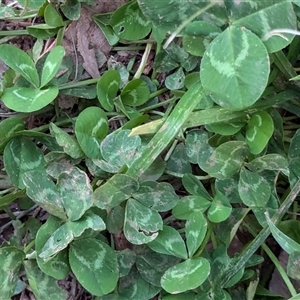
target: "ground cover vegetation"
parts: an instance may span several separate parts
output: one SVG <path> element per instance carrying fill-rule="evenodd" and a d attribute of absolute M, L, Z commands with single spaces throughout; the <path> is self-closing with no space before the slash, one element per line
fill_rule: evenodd
<path fill-rule="evenodd" d="M 214 1 L 148 0 L 125 1 L 81 0 L 45 1 L 22 0 L 0 4 L 0 59 L 2 63 L 0 127 L 1 172 L 0 177 L 1 240 L 0 255 L 0 299 L 24 299 L 183 300 L 205 300 L 300 299 L 300 231 L 299 212 L 300 172 L 300 115 L 299 56 L 300 42 L 298 28 L 300 13 L 300 0 L 239 1 L 235 0 Z"/>

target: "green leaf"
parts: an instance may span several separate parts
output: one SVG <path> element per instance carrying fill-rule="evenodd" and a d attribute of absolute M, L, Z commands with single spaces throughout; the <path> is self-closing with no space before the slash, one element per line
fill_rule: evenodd
<path fill-rule="evenodd" d="M 21 189 L 25 188 L 23 181 L 24 174 L 29 171 L 35 170 L 36 171 L 40 171 L 44 170 L 45 162 L 43 152 L 29 139 L 25 137 L 20 136 L 18 137 L 14 137 L 6 146 L 4 150 L 3 156 L 3 160 L 6 171 L 10 179 L 15 186 Z"/>
<path fill-rule="evenodd" d="M 128 275 L 132 267 L 135 263 L 137 258 L 136 253 L 129 249 L 125 249 L 121 251 L 118 251 L 117 254 L 117 259 L 119 268 L 120 277 L 124 277 L 124 276 Z"/>
<path fill-rule="evenodd" d="M 118 279 L 118 267 L 116 254 L 112 248 L 106 244 L 98 240 L 91 238 L 77 240 L 71 243 L 69 253 L 69 258 L 71 269 L 82 286 L 93 295 L 100 296 L 110 293 L 115 289 Z"/>
<path fill-rule="evenodd" d="M 277 228 L 268 215 L 266 213 L 266 219 L 271 232 L 274 238 L 277 242 L 282 248 L 283 250 L 289 254 L 293 253 L 294 252 L 299 252 L 300 250 L 300 244 L 299 244 L 292 239 L 290 238 Z"/>
<path fill-rule="evenodd" d="M 206 129 L 212 132 L 214 132 L 221 135 L 228 136 L 233 135 L 240 131 L 242 128 L 246 123 L 247 122 L 239 121 L 231 121 L 233 122 L 229 122 L 215 123 L 206 125 Z"/>
<path fill-rule="evenodd" d="M 51 179 L 50 179 L 45 171 L 32 171 L 30 172 L 26 172 L 23 177 L 23 182 L 26 188 L 26 193 L 31 199 L 45 210 L 51 214 L 63 220 L 66 220 L 66 216 L 62 201 L 55 185 Z"/>
<path fill-rule="evenodd" d="M 201 166 L 203 170 L 207 172 L 211 176 L 215 177 L 218 179 L 225 179 L 229 178 L 239 171 L 243 164 L 246 157 L 248 151 L 248 147 L 244 142 L 240 141 L 230 141 L 223 144 L 216 148 L 212 154 L 208 159 L 205 164 Z"/>
<path fill-rule="evenodd" d="M 102 209 L 110 209 L 118 205 L 131 197 L 131 195 L 139 189 L 139 185 L 138 181 L 125 174 L 116 174 L 109 179 L 106 183 L 97 188 L 94 192 L 94 204 L 98 207 Z"/>
<path fill-rule="evenodd" d="M 122 298 L 122 295 L 126 300 L 130 299 L 134 299 L 145 300 L 151 299 L 156 295 L 158 294 L 161 289 L 161 287 L 159 287 L 152 285 L 144 279 L 141 275 L 136 269 L 137 268 L 133 267 L 128 275 L 124 277 L 120 278 L 118 289 L 119 292 Z"/>
<path fill-rule="evenodd" d="M 197 179 L 197 177 L 192 174 L 184 174 L 184 175 L 182 179 L 182 183 L 187 192 L 192 195 L 196 196 L 200 196 L 205 199 L 210 200 L 212 200 L 212 198 L 203 185 L 199 179 Z"/>
<path fill-rule="evenodd" d="M 77 20 L 80 18 L 81 6 L 81 2 L 77 0 L 65 0 L 64 3 L 59 6 L 60 9 L 65 16 L 67 18 L 70 20 Z"/>
<path fill-rule="evenodd" d="M 160 183 L 152 181 L 148 181 L 141 183 L 140 187 L 136 193 L 132 194 L 133 198 L 137 200 L 145 206 L 150 208 L 156 211 L 167 211 L 173 208 L 178 202 L 179 198 L 175 192 L 173 187 L 169 183 L 163 182 Z"/>
<path fill-rule="evenodd" d="M 39 268 L 46 274 L 53 277 L 58 280 L 66 278 L 70 270 L 69 266 L 68 261 L 67 251 L 65 250 L 60 251 L 55 257 L 48 261 L 44 261 L 40 256 L 43 247 L 47 241 L 56 230 L 62 225 L 62 221 L 50 215 L 45 224 L 40 227 L 37 233 L 35 241 L 35 249 L 37 254 L 36 258 Z"/>
<path fill-rule="evenodd" d="M 177 230 L 171 227 L 167 226 L 163 226 L 163 228 L 159 233 L 157 237 L 152 242 L 148 243 L 148 246 L 154 251 L 163 254 L 172 255 L 183 259 L 187 259 L 187 252 L 185 244 L 182 238 Z"/>
<path fill-rule="evenodd" d="M 23 112 L 27 113 L 37 111 L 41 109 L 51 103 L 57 96 L 59 91 L 57 86 L 50 86 L 43 89 L 35 89 L 24 87 L 15 87 L 7 88 L 2 95 L 2 100 L 5 105 L 12 110 L 19 112 Z"/>
<path fill-rule="evenodd" d="M 126 238 L 130 243 L 138 245 L 148 243 L 154 240 L 158 235 L 158 231 L 163 229 L 163 224 L 162 219 L 159 213 L 144 206 L 137 201 L 133 199 L 129 199 L 126 204 L 125 212 L 124 233 Z"/>
<path fill-rule="evenodd" d="M 170 294 L 163 296 L 162 300 L 184 300 L 188 299 L 191 300 L 195 300 L 195 295 L 197 295 L 193 292 L 188 292 L 184 293 L 181 293 L 177 295 L 170 295 Z"/>
<path fill-rule="evenodd" d="M 112 133 L 107 136 L 101 143 L 100 148 L 103 159 L 107 161 L 109 164 L 115 168 L 116 172 L 122 167 L 126 165 L 126 166 L 130 166 L 139 154 L 139 149 L 141 145 L 141 140 L 139 136 L 135 136 L 131 137 L 129 136 L 130 130 L 123 130 L 116 133 Z"/>
<path fill-rule="evenodd" d="M 161 284 L 164 289 L 169 293 L 179 293 L 194 289 L 198 287 L 206 280 L 209 275 L 210 271 L 210 264 L 205 258 L 199 257 L 200 258 L 189 259 L 181 263 L 174 266 L 167 270 L 161 279 Z"/>
<path fill-rule="evenodd" d="M 180 198 L 179 202 L 178 203 L 172 210 L 172 215 L 178 219 L 183 220 L 187 220 L 194 212 L 197 213 L 201 213 L 205 212 L 210 206 L 212 202 L 201 196 L 192 195 L 194 196 L 187 196 Z"/>
<path fill-rule="evenodd" d="M 121 81 L 120 73 L 118 71 L 114 70 L 108 70 L 102 75 L 97 83 L 97 96 L 100 103 L 104 109 L 108 111 L 112 111 L 114 107 L 114 102 L 113 104 L 114 99 L 117 95 Z"/>
<path fill-rule="evenodd" d="M 236 26 L 243 26 L 251 31 L 261 38 L 269 52 L 270 53 L 276 52 L 284 48 L 291 43 L 295 35 L 289 34 L 282 33 L 280 37 L 278 34 L 268 38 L 268 35 L 272 30 L 280 28 L 297 30 L 296 20 L 296 16 L 294 12 L 292 3 L 289 1 L 255 1 L 254 4 L 247 2 L 243 2 L 238 4 L 234 3 L 230 3 L 230 5 L 226 5 L 228 10 L 228 14 L 230 17 L 232 23 Z"/>
<path fill-rule="evenodd" d="M 144 279 L 151 284 L 158 287 L 162 287 L 160 281 L 162 277 L 166 270 L 178 263 L 181 260 L 174 256 L 161 254 L 153 251 L 147 247 L 143 247 L 144 251 L 137 251 L 137 257 L 136 266 L 139 272 Z"/>
<path fill-rule="evenodd" d="M 26 53 L 15 46 L 6 44 L 2 44 L 0 47 L 0 60 L 4 62 L 5 64 L 16 72 L 21 74 L 24 78 L 37 88 L 39 85 L 39 76 L 33 61 Z"/>
<path fill-rule="evenodd" d="M 293 251 L 289 256 L 287 268 L 287 273 L 289 276 L 290 277 L 297 280 L 300 280 L 300 275 L 298 265 L 299 267 L 300 259 L 300 252 L 298 251 Z"/>
<path fill-rule="evenodd" d="M 93 190 L 90 184 L 89 179 L 86 173 L 78 168 L 74 167 L 65 172 L 61 173 L 58 178 L 57 183 L 60 198 L 65 211 L 70 221 L 75 221 L 81 218 L 86 211 L 92 206 L 93 202 Z"/>
<path fill-rule="evenodd" d="M 207 230 L 207 222 L 203 214 L 199 212 L 194 212 L 189 215 L 186 223 L 185 226 L 186 242 L 188 250 L 189 255 L 190 259 L 196 252 L 202 243 L 205 237 Z"/>
<path fill-rule="evenodd" d="M 136 40 L 141 39 L 148 35 L 151 30 L 152 26 L 150 21 L 148 21 L 141 11 L 137 3 L 135 2 L 129 2 L 118 8 L 112 15 L 110 20 L 110 24 L 115 32 L 121 39 L 130 40 Z"/>
<path fill-rule="evenodd" d="M 141 79 L 133 79 L 124 87 L 121 93 L 121 99 L 124 105 L 135 106 L 139 106 L 145 103 L 149 100 L 150 94 L 150 92 L 148 87 L 145 81 Z"/>
<path fill-rule="evenodd" d="M 271 170 L 280 171 L 284 174 L 288 176 L 289 174 L 288 162 L 286 158 L 278 154 L 272 153 L 273 154 L 269 154 L 259 157 L 256 158 L 250 162 L 246 164 L 247 168 L 253 171 L 259 172 L 265 170 Z"/>
<path fill-rule="evenodd" d="M 59 146 L 63 147 L 65 153 L 75 159 L 83 156 L 83 152 L 80 147 L 77 141 L 67 133 L 58 127 L 53 123 L 50 123 L 50 131 L 52 136 L 54 136 Z"/>
<path fill-rule="evenodd" d="M 104 139 L 108 132 L 108 121 L 106 115 L 102 109 L 98 107 L 91 106 L 82 111 L 79 115 L 76 120 L 75 127 L 75 134 L 78 142 L 81 148 L 88 157 L 94 159 L 101 159 L 100 146 L 100 141 Z"/>
<path fill-rule="evenodd" d="M 21 266 L 25 258 L 24 252 L 17 248 L 9 246 L 10 247 L 4 247 L 0 248 L 0 258 L 1 262 L 0 269 L 0 281 L 1 299 L 10 299 L 14 294 L 15 287 L 18 279 L 18 274 Z"/>
<path fill-rule="evenodd" d="M 118 43 L 119 39 L 119 38 L 115 33 L 110 25 L 103 20 L 109 15 L 110 17 L 110 14 L 98 14 L 100 15 L 94 15 L 93 18 L 94 21 L 98 26 L 101 30 L 110 45 L 113 46 Z"/>
<path fill-rule="evenodd" d="M 61 16 L 58 12 L 56 8 L 50 2 L 46 7 L 44 11 L 44 18 L 47 25 L 49 26 L 56 27 L 60 27 L 65 25 Z"/>
<path fill-rule="evenodd" d="M 39 269 L 37 263 L 32 260 L 26 260 L 24 263 L 27 279 L 28 279 L 30 288 L 32 289 L 33 293 L 37 300 L 55 299 L 60 300 L 67 300 L 67 294 L 65 290 L 59 287 L 54 278 L 45 274 Z"/>
<path fill-rule="evenodd" d="M 239 194 L 244 204 L 250 207 L 265 207 L 271 195 L 271 188 L 269 184 L 264 177 L 261 176 L 257 173 L 249 171 L 243 167 L 240 172 L 240 177 L 238 185 Z"/>
<path fill-rule="evenodd" d="M 215 38 L 206 51 L 202 59 L 200 72 L 201 82 L 203 86 L 212 97 L 215 102 L 222 107 L 233 110 L 241 110 L 250 106 L 258 100 L 267 86 L 270 69 L 270 64 L 267 51 L 261 40 L 252 32 L 244 28 L 231 26 Z"/>
<path fill-rule="evenodd" d="M 47 57 L 42 70 L 41 81 L 41 88 L 43 87 L 50 82 L 50 81 L 56 74 L 60 67 L 63 58 L 65 54 L 65 49 L 61 46 L 55 46 L 50 52 L 47 56 Z"/>
<path fill-rule="evenodd" d="M 185 75 L 181 66 L 177 71 L 166 77 L 165 82 L 165 87 L 172 91 L 173 90 L 179 90 L 183 88 L 184 86 Z"/>
<path fill-rule="evenodd" d="M 230 215 L 232 211 L 232 208 L 226 196 L 225 196 L 217 190 L 216 189 L 216 194 L 207 213 L 208 218 L 211 222 L 218 223 L 225 221 Z"/>
<path fill-rule="evenodd" d="M 46 242 L 43 247 L 39 256 L 43 259 L 47 261 L 53 258 L 56 254 L 60 252 L 68 246 L 74 239 L 79 237 L 83 234 L 85 230 L 90 229 L 94 231 L 101 231 L 106 228 L 105 224 L 101 217 L 97 215 L 90 211 L 84 215 L 80 220 L 73 222 L 69 222 L 65 223 L 58 228 L 50 237 Z"/>
<path fill-rule="evenodd" d="M 11 137 L 13 137 L 15 132 L 21 131 L 25 129 L 24 121 L 20 118 L 16 117 L 10 117 L 6 119 L 5 119 L 0 122 L 0 152 L 1 154 L 3 150 L 6 145 L 7 144 Z"/>
<path fill-rule="evenodd" d="M 289 181 L 290 179 L 291 184 L 295 184 L 295 183 L 300 177 L 300 151 L 299 147 L 300 139 L 300 129 L 298 129 L 292 138 L 291 141 L 288 153 L 289 162 L 290 176 Z"/>
<path fill-rule="evenodd" d="M 246 128 L 246 142 L 250 149 L 250 153 L 257 154 L 261 153 L 268 143 L 273 133 L 274 129 L 274 125 L 273 120 L 267 112 L 263 111 L 259 111 L 251 116 L 251 118 Z"/>
<path fill-rule="evenodd" d="M 109 210 L 106 221 L 107 230 L 111 233 L 115 234 L 122 230 L 122 229 L 124 222 L 125 214 L 125 210 L 122 206 L 118 205 Z"/>
<path fill-rule="evenodd" d="M 34 24 L 36 25 L 27 26 L 26 29 L 29 34 L 34 37 L 38 39 L 46 39 L 50 38 L 54 36 L 58 33 L 59 29 L 48 25 L 46 24 Z"/>

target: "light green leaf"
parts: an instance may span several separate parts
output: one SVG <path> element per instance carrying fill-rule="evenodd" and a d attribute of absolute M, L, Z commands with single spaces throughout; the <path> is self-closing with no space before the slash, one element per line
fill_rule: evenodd
<path fill-rule="evenodd" d="M 204 239 L 207 231 L 207 222 L 204 216 L 201 212 L 195 212 L 191 214 L 190 214 L 185 225 L 186 242 L 188 250 L 189 256 L 190 258 L 195 254 L 197 250 L 200 246 Z"/>
<path fill-rule="evenodd" d="M 169 183 L 163 182 L 160 183 L 152 181 L 147 181 L 142 183 L 141 184 L 139 190 L 132 195 L 133 198 L 137 200 L 145 206 L 150 208 L 156 211 L 167 211 L 173 208 L 178 202 L 179 198 L 175 192 L 173 187 Z"/>
<path fill-rule="evenodd" d="M 94 295 L 101 296 L 112 292 L 116 287 L 118 279 L 118 267 L 116 254 L 112 248 L 106 244 L 98 240 L 91 238 L 75 240 L 70 246 L 69 255 L 70 266 L 76 277 L 84 288 Z"/>
<path fill-rule="evenodd" d="M 210 264 L 205 258 L 199 257 L 200 258 L 189 259 L 181 263 L 174 266 L 167 270 L 161 279 L 161 284 L 163 288 L 169 293 L 173 293 L 175 294 L 183 292 L 194 289 L 198 287 L 206 280 L 209 275 L 210 271 Z"/>
<path fill-rule="evenodd" d="M 53 123 L 50 123 L 50 131 L 52 136 L 54 136 L 59 146 L 63 147 L 65 153 L 75 159 L 78 158 L 82 157 L 84 154 L 79 145 L 77 141 L 67 133 L 61 129 Z"/>
<path fill-rule="evenodd" d="M 13 137 L 16 132 L 24 130 L 25 127 L 24 122 L 21 118 L 15 117 L 10 117 L 6 119 L 5 119 L 0 122 L 0 152 L 1 154 L 3 150 L 6 145 L 10 139 L 12 137 Z"/>
<path fill-rule="evenodd" d="M 297 280 L 300 280 L 300 276 L 299 267 L 298 267 L 300 263 L 300 251 L 294 251 L 289 255 L 287 269 L 287 273 L 289 276 L 290 277 Z M 300 299 L 300 294 L 299 297 L 298 299 Z"/>
<path fill-rule="evenodd" d="M 53 299 L 62 300 L 67 300 L 67 294 L 65 290 L 59 287 L 54 278 L 47 275 L 40 270 L 37 265 L 33 260 L 26 260 L 24 263 L 27 278 L 29 282 L 29 285 L 33 292 L 33 293 L 37 300 L 49 300 Z"/>
<path fill-rule="evenodd" d="M 45 210 L 51 214 L 63 220 L 66 220 L 67 216 L 66 216 L 64 208 L 58 192 L 54 182 L 50 179 L 45 171 L 31 171 L 25 173 L 23 177 L 23 182 L 26 188 L 26 193 L 31 199 Z"/>
<path fill-rule="evenodd" d="M 249 146 L 251 153 L 256 154 L 261 153 L 266 146 L 273 133 L 274 129 L 274 125 L 273 120 L 267 112 L 263 111 L 259 111 L 251 116 L 251 118 L 246 128 L 246 142 Z"/>
<path fill-rule="evenodd" d="M 57 86 L 50 86 L 43 89 L 35 89 L 24 87 L 13 87 L 5 89 L 1 97 L 5 105 L 12 110 L 19 112 L 25 112 L 25 113 L 37 111 L 41 109 L 51 103 L 57 96 L 59 91 Z"/>
<path fill-rule="evenodd" d="M 243 167 L 240 172 L 240 177 L 238 187 L 239 194 L 244 204 L 251 207 L 265 207 L 271 195 L 271 188 L 269 184 L 264 177 L 261 176 L 257 173 L 249 171 Z"/>
<path fill-rule="evenodd" d="M 143 104 L 149 100 L 150 92 L 148 87 L 145 81 L 141 79 L 133 79 L 124 87 L 121 93 L 121 99 L 124 105 L 135 106 L 139 106 Z"/>
<path fill-rule="evenodd" d="M 42 70 L 41 81 L 41 88 L 43 87 L 50 82 L 50 81 L 56 74 L 59 69 L 60 66 L 63 58 L 65 54 L 65 49 L 61 46 L 55 46 L 50 52 L 47 56 L 47 57 Z"/>
<path fill-rule="evenodd" d="M 18 278 L 18 274 L 21 266 L 25 258 L 25 253 L 19 249 L 14 247 L 8 246 L 10 247 L 4 247 L 0 248 L 0 258 L 1 262 L 0 269 L 0 286 L 1 294 L 0 298 L 4 300 L 9 299 L 14 295 L 15 288 Z"/>
<path fill-rule="evenodd" d="M 26 53 L 15 46 L 6 44 L 2 44 L 0 47 L 0 60 L 4 62 L 5 64 L 16 72 L 19 73 L 34 86 L 37 88 L 39 85 L 39 76 L 35 67 L 33 60 Z"/>
<path fill-rule="evenodd" d="M 50 215 L 45 224 L 40 227 L 37 233 L 35 241 L 35 249 L 37 254 L 36 258 L 39 268 L 46 274 L 53 277 L 58 280 L 66 278 L 70 270 L 68 262 L 67 251 L 65 250 L 60 251 L 55 257 L 48 261 L 44 261 L 40 256 L 43 247 L 47 241 L 56 230 L 62 225 L 62 221 Z"/>
<path fill-rule="evenodd" d="M 185 174 L 182 179 L 182 183 L 187 192 L 192 195 L 196 196 L 200 196 L 208 200 L 212 200 L 212 198 L 203 185 L 199 179 L 197 179 L 197 177 L 192 174 Z"/>
<path fill-rule="evenodd" d="M 118 8 L 112 15 L 110 19 L 110 24 L 115 32 L 121 39 L 130 40 L 137 40 L 143 38 L 148 35 L 152 28 L 151 23 L 143 14 L 140 9 L 136 2 L 129 2 Z"/>
<path fill-rule="evenodd" d="M 230 215 L 232 211 L 232 208 L 227 197 L 223 195 L 223 194 L 216 190 L 216 194 L 207 213 L 208 218 L 211 222 L 218 223 L 225 221 Z"/>
<path fill-rule="evenodd" d="M 97 96 L 100 103 L 104 109 L 108 111 L 112 111 L 114 107 L 114 105 L 113 101 L 116 96 L 119 89 L 120 84 L 121 80 L 120 74 L 118 71 L 114 70 L 110 69 L 112 70 L 107 70 L 101 77 L 97 83 Z"/>
<path fill-rule="evenodd" d="M 98 107 L 91 106 L 82 111 L 79 115 L 76 120 L 75 127 L 75 134 L 79 144 L 81 148 L 88 157 L 92 159 L 101 159 L 100 146 L 100 141 L 104 139 L 108 132 L 108 121 L 106 115 L 102 109 Z"/>
<path fill-rule="evenodd" d="M 266 88 L 268 81 L 270 69 L 270 64 L 267 51 L 261 40 L 253 33 L 245 28 L 231 26 L 215 38 L 206 51 L 202 59 L 200 71 L 201 82 L 203 86 L 212 97 L 215 102 L 222 107 L 233 110 L 241 110 L 250 106 L 258 100 Z"/>
<path fill-rule="evenodd" d="M 221 135 L 228 136 L 233 135 L 240 131 L 242 128 L 246 123 L 247 122 L 239 121 L 231 121 L 233 122 L 229 122 L 215 123 L 206 125 L 206 129 L 210 131 Z"/>
<path fill-rule="evenodd" d="M 277 228 L 270 218 L 266 213 L 266 220 L 269 226 L 271 232 L 274 238 L 277 242 L 282 248 L 283 250 L 289 254 L 293 253 L 294 252 L 299 252 L 300 250 L 300 244 L 299 244 L 292 239 L 290 238 Z"/>
<path fill-rule="evenodd" d="M 204 212 L 210 207 L 211 203 L 209 200 L 200 196 L 192 195 L 194 196 L 187 196 L 180 198 L 180 199 L 178 203 L 172 210 L 172 215 L 178 219 L 183 220 L 187 220 L 194 212 L 197 213 L 202 213 Z"/>
<path fill-rule="evenodd" d="M 163 228 L 159 233 L 157 237 L 152 242 L 148 243 L 148 246 L 154 251 L 163 254 L 172 255 L 183 259 L 187 259 L 187 252 L 185 244 L 182 238 L 177 230 L 171 227 L 167 226 L 163 226 Z"/>
<path fill-rule="evenodd" d="M 29 171 L 35 170 L 36 171 L 40 171 L 44 170 L 45 162 L 43 152 L 29 139 L 25 137 L 20 136 L 18 137 L 14 137 L 6 146 L 4 150 L 3 156 L 3 160 L 6 171 L 10 179 L 15 186 L 21 189 L 25 188 L 23 181 L 24 174 Z"/>
<path fill-rule="evenodd" d="M 109 179 L 106 183 L 97 188 L 94 192 L 94 200 L 95 200 L 94 204 L 98 207 L 102 209 L 110 209 L 118 205 L 122 202 L 131 197 L 131 195 L 139 189 L 139 185 L 138 181 L 125 174 L 116 174 Z"/>
<path fill-rule="evenodd" d="M 184 293 L 181 293 L 177 295 L 170 295 L 170 294 L 163 296 L 162 300 L 184 300 L 188 299 L 191 300 L 195 300 L 195 298 L 196 294 L 193 292 L 188 292 Z"/>
<path fill-rule="evenodd" d="M 158 235 L 158 231 L 163 229 L 163 224 L 162 219 L 159 213 L 148 208 L 141 204 L 137 201 L 133 199 L 128 199 L 125 210 L 124 235 L 130 243 L 138 245 L 148 243 L 154 240 Z"/>
<path fill-rule="evenodd" d="M 240 141 L 230 141 L 223 144 L 216 148 L 212 154 L 208 159 L 205 164 L 201 166 L 203 170 L 207 172 L 211 176 L 215 177 L 218 179 L 225 179 L 229 178 L 239 171 L 246 157 L 248 151 L 248 147 L 244 142 Z"/>
<path fill-rule="evenodd" d="M 70 221 L 75 221 L 81 218 L 86 211 L 92 206 L 93 202 L 93 190 L 90 184 L 89 179 L 86 173 L 78 168 L 74 166 L 67 171 L 60 174 L 57 181 L 57 185 L 59 193 L 60 198 L 65 211 Z"/>

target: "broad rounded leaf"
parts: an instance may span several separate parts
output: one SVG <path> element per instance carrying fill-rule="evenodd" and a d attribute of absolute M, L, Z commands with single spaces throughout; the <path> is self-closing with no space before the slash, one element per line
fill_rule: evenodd
<path fill-rule="evenodd" d="M 100 141 L 104 139 L 108 132 L 108 121 L 106 116 L 104 112 L 101 108 L 97 107 L 89 107 L 82 111 L 76 120 L 75 127 L 75 134 L 78 142 L 80 146 L 83 151 L 89 158 L 94 159 L 101 158 L 100 147 Z"/>
<path fill-rule="evenodd" d="M 141 184 L 139 190 L 132 195 L 133 198 L 137 200 L 145 206 L 157 211 L 167 211 L 171 209 L 178 203 L 179 199 L 173 188 L 169 183 L 163 182 L 160 183 L 152 181 L 146 181 Z"/>
<path fill-rule="evenodd" d="M 163 254 L 172 255 L 183 259 L 187 259 L 187 253 L 185 244 L 181 236 L 177 230 L 171 227 L 167 226 L 163 226 L 163 228 L 159 233 L 155 240 L 147 244 L 154 251 Z"/>
<path fill-rule="evenodd" d="M 36 171 L 40 171 L 44 170 L 45 161 L 43 153 L 31 140 L 26 137 L 19 136 L 12 139 L 6 146 L 4 150 L 3 156 L 3 160 L 6 171 L 10 179 L 15 186 L 21 189 L 25 188 L 23 181 L 23 177 L 26 172 L 34 170 Z"/>
<path fill-rule="evenodd" d="M 75 159 L 79 158 L 83 156 L 83 152 L 79 145 L 77 141 L 66 132 L 61 129 L 53 123 L 50 123 L 50 131 L 52 136 L 54 136 L 59 146 L 63 147 L 65 153 Z"/>
<path fill-rule="evenodd" d="M 41 109 L 51 103 L 57 96 L 59 91 L 57 86 L 50 86 L 43 89 L 35 89 L 24 87 L 12 87 L 5 89 L 1 97 L 5 105 L 12 110 L 19 112 L 27 112 L 25 113 L 37 111 Z"/>
<path fill-rule="evenodd" d="M 70 270 L 68 262 L 67 252 L 64 250 L 58 253 L 55 257 L 48 261 L 44 261 L 40 256 L 43 247 L 47 241 L 55 231 L 59 228 L 62 223 L 63 222 L 51 215 L 44 224 L 40 227 L 37 233 L 35 241 L 35 249 L 37 253 L 36 259 L 39 267 L 42 271 L 48 275 L 53 277 L 59 280 L 66 278 Z"/>
<path fill-rule="evenodd" d="M 24 122 L 21 118 L 15 117 L 12 117 L 5 119 L 0 122 L 0 152 L 2 152 L 5 146 L 9 140 L 14 134 L 16 132 L 24 130 L 25 127 Z"/>
<path fill-rule="evenodd" d="M 135 264 L 137 256 L 135 252 L 127 248 L 121 251 L 119 251 L 115 254 L 117 254 L 117 258 L 119 269 L 120 277 L 124 277 L 124 276 L 128 275 L 133 265 Z"/>
<path fill-rule="evenodd" d="M 123 104 L 131 106 L 139 106 L 143 104 L 149 100 L 150 94 L 149 88 L 148 87 L 145 81 L 141 79 L 133 79 L 126 85 L 122 91 L 121 95 L 121 99 L 123 103 Z"/>
<path fill-rule="evenodd" d="M 232 211 L 232 208 L 229 202 L 228 198 L 218 191 L 216 191 L 216 194 L 207 213 L 208 218 L 211 222 L 218 223 L 225 221 L 230 215 Z"/>
<path fill-rule="evenodd" d="M 98 240 L 91 238 L 77 240 L 71 243 L 69 251 L 69 258 L 71 269 L 82 286 L 92 294 L 97 296 L 101 296 L 112 292 L 116 287 L 119 275 L 116 254 L 112 248 L 106 244 Z"/>
<path fill-rule="evenodd" d="M 0 281 L 1 299 L 10 299 L 14 294 L 15 287 L 18 279 L 18 274 L 21 266 L 25 257 L 25 253 L 19 249 L 14 247 L 8 246 L 10 247 L 4 247 L 0 248 L 0 258 L 1 262 L 0 269 Z"/>
<path fill-rule="evenodd" d="M 49 3 L 46 7 L 44 11 L 44 16 L 46 24 L 53 27 L 59 27 L 64 26 L 64 23 L 62 18 L 53 4 Z"/>
<path fill-rule="evenodd" d="M 16 72 L 19 73 L 34 86 L 37 88 L 39 85 L 39 76 L 33 61 L 28 54 L 21 50 L 15 46 L 6 44 L 2 44 L 0 47 L 0 60 L 4 62 L 8 66 Z M 2 99 L 3 101 L 3 94 Z"/>
<path fill-rule="evenodd" d="M 151 23 L 143 14 L 139 8 L 138 4 L 135 2 L 132 2 L 125 4 L 117 9 L 112 15 L 110 19 L 110 24 L 115 32 L 121 39 L 130 40 L 137 40 L 143 38 L 148 35 L 152 28 Z"/>
<path fill-rule="evenodd" d="M 63 58 L 65 54 L 65 49 L 61 46 L 56 46 L 51 50 L 46 59 L 42 70 L 41 81 L 41 87 L 43 87 L 47 84 L 48 84 L 51 79 L 55 76 L 61 64 Z"/>
<path fill-rule="evenodd" d="M 207 172 L 211 176 L 215 177 L 218 179 L 225 179 L 229 178 L 238 172 L 244 162 L 244 160 L 249 151 L 247 146 L 244 142 L 240 141 L 230 141 L 223 144 L 216 148 L 212 154 L 208 159 L 205 164 L 201 166 L 203 170 Z"/>
<path fill-rule="evenodd" d="M 25 260 L 24 263 L 25 270 L 27 279 L 28 279 L 29 285 L 36 299 L 49 299 L 50 296 L 52 300 L 53 299 L 63 300 L 67 299 L 67 293 L 65 290 L 58 286 L 56 279 L 52 277 L 47 275 L 40 270 L 38 266 L 34 260 Z"/>
<path fill-rule="evenodd" d="M 247 125 L 246 132 L 246 142 L 250 148 L 250 153 L 257 154 L 261 153 L 266 146 L 272 135 L 274 130 L 274 125 L 272 117 L 268 113 L 264 111 L 259 111 L 251 116 L 251 118 Z"/>
<path fill-rule="evenodd" d="M 113 101 L 116 96 L 119 89 L 120 84 L 121 80 L 120 74 L 118 71 L 114 70 L 107 70 L 101 77 L 97 83 L 97 96 L 100 103 L 104 109 L 108 111 L 112 111 L 114 107 L 114 105 Z"/>
<path fill-rule="evenodd" d="M 251 207 L 255 206 L 256 207 L 265 207 L 271 195 L 271 188 L 269 183 L 262 176 L 257 173 L 249 171 L 245 168 L 242 168 L 240 172 L 240 177 L 238 185 L 239 194 L 244 204 Z"/>
<path fill-rule="evenodd" d="M 159 213 L 148 208 L 137 201 L 133 199 L 129 199 L 126 204 L 125 213 L 124 232 L 125 236 L 130 243 L 138 245 L 148 243 L 154 240 L 158 235 L 158 231 L 163 228 L 163 224 L 162 219 Z"/>
<path fill-rule="evenodd" d="M 110 209 L 118 205 L 127 199 L 131 197 L 131 195 L 139 189 L 139 185 L 138 181 L 125 174 L 116 174 L 109 179 L 106 183 L 97 188 L 94 192 L 94 198 L 95 202 L 94 202 L 96 206 L 102 209 Z"/>
<path fill-rule="evenodd" d="M 184 292 L 198 287 L 206 280 L 210 273 L 210 264 L 205 258 L 199 257 L 200 258 L 189 259 L 181 263 L 174 266 L 167 270 L 161 279 L 161 284 L 163 288 L 169 293 L 175 294 Z"/>
<path fill-rule="evenodd" d="M 173 90 L 179 90 L 183 88 L 184 86 L 185 75 L 182 68 L 181 66 L 177 71 L 166 77 L 165 82 L 165 87 L 172 91 Z"/>
<path fill-rule="evenodd" d="M 205 53 L 201 62 L 200 76 L 203 87 L 210 93 L 214 101 L 221 106 L 233 110 L 240 110 L 250 106 L 257 101 L 264 91 L 267 86 L 270 68 L 270 65 L 268 53 L 262 41 L 252 32 L 244 28 L 232 26 L 224 31 L 214 39 Z"/>
<path fill-rule="evenodd" d="M 195 254 L 197 250 L 200 246 L 204 239 L 207 231 L 207 222 L 204 216 L 201 212 L 193 212 L 188 218 L 185 227 L 186 238 L 186 242 L 188 250 L 189 256 L 190 258 Z"/>

